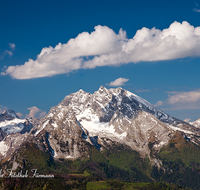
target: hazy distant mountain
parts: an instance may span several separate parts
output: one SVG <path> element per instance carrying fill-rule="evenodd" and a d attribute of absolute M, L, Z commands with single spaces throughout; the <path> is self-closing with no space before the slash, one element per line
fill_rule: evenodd
<path fill-rule="evenodd" d="M 22 143 L 23 143 L 31 129 L 32 129 L 33 125 L 32 119 L 20 119 L 17 115 L 13 110 L 7 110 L 0 114 L 0 159 L 5 158 L 11 155 L 15 150 L 19 148 Z"/>
<path fill-rule="evenodd" d="M 190 123 L 190 124 L 198 128 L 200 128 L 200 118 L 195 121 L 191 122 Z"/>

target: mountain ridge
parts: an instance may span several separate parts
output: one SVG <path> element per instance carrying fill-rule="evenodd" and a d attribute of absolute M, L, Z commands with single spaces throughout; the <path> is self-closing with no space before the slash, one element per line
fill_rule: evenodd
<path fill-rule="evenodd" d="M 113 141 L 125 143 L 134 149 L 141 152 L 142 155 L 149 155 L 150 151 L 148 147 L 149 139 L 147 138 L 156 140 L 154 148 L 159 149 L 169 141 L 162 141 L 164 137 L 155 137 L 159 131 L 163 126 L 163 131 L 168 131 L 165 137 L 169 140 L 167 136 L 178 130 L 188 135 L 185 135 L 197 144 L 199 140 L 199 138 L 195 136 L 200 134 L 199 130 L 193 126 L 171 116 L 158 109 L 145 100 L 130 92 L 121 88 L 121 87 L 114 89 L 107 89 L 102 86 L 92 94 L 84 91 L 82 89 L 65 97 L 57 106 L 51 108 L 48 114 L 44 118 L 40 120 L 40 124 L 36 127 L 32 129 L 32 134 L 36 137 L 38 134 L 47 129 L 52 131 L 49 142 L 53 146 L 52 150 L 56 148 L 52 140 L 52 136 L 55 131 L 61 130 L 64 135 L 67 129 L 69 134 L 70 126 L 74 126 L 76 132 L 80 134 L 86 141 L 100 149 L 100 147 L 106 146 L 105 139 L 107 138 Z M 145 117 L 149 117 L 146 127 L 150 122 L 153 126 L 159 125 L 158 130 L 150 129 L 146 129 L 143 125 L 145 121 L 139 122 Z M 142 135 L 139 139 L 132 133 L 133 129 L 137 133 Z M 65 157 L 77 159 L 75 157 L 69 154 Z M 70 139 L 67 140 L 63 137 L 65 143 L 71 143 Z M 53 155 L 58 155 L 56 150 Z M 149 134 L 146 133 L 149 130 Z M 58 152 L 60 152 L 58 147 Z M 152 136 L 148 137 L 148 135 Z"/>
<path fill-rule="evenodd" d="M 2 134 L 3 140 L 0 141 L 1 167 L 4 168 L 10 167 L 14 170 L 24 169 L 34 167 L 47 172 L 82 172 L 87 171 L 92 175 L 111 178 L 120 175 L 121 172 L 125 176 L 119 178 L 123 180 L 160 181 L 162 174 L 167 182 L 172 182 L 171 176 L 173 171 L 175 176 L 182 176 L 181 172 L 182 168 L 186 168 L 190 175 L 194 175 L 194 180 L 198 177 L 197 173 L 193 174 L 193 170 L 190 165 L 193 161 L 200 167 L 200 161 L 196 158 L 194 159 L 195 152 L 200 150 L 199 144 L 200 140 L 200 129 L 193 126 L 171 116 L 158 109 L 147 101 L 132 93 L 121 88 L 107 89 L 102 86 L 92 94 L 80 90 L 67 96 L 57 105 L 51 108 L 48 114 L 36 122 L 28 118 L 26 122 L 33 123 L 33 127 L 24 133 L 18 133 Z M 177 169 L 171 168 L 172 161 Z M 185 155 L 184 151 L 190 152 L 190 155 Z M 172 156 L 177 155 L 178 161 Z M 186 162 L 182 157 L 187 157 Z M 187 148 L 192 146 L 192 150 Z M 166 176 L 162 173 L 166 171 Z M 183 183 L 175 182 L 181 184 Z"/>

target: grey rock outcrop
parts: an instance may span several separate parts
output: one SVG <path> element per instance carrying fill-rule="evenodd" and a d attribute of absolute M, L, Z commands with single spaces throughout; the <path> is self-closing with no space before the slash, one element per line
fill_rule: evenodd
<path fill-rule="evenodd" d="M 56 106 L 51 108 L 48 114 L 43 118 L 39 120 L 30 119 L 25 121 L 23 129 L 17 133 L 6 137 L 0 143 L 2 150 L 0 153 L 3 158 L 13 153 L 13 151 L 20 147 L 23 141 L 34 142 L 41 151 L 48 151 L 51 156 L 55 159 L 73 159 L 88 157 L 90 147 L 94 146 L 99 150 L 110 149 L 110 147 L 121 144 L 139 152 L 142 157 L 148 156 L 152 162 L 154 158 L 149 157 L 152 150 L 157 152 L 171 140 L 176 132 L 179 131 L 189 140 L 199 145 L 200 143 L 200 129 L 171 116 L 158 109 L 145 100 L 130 92 L 121 88 L 111 89 L 107 89 L 102 86 L 98 90 L 92 94 L 80 90 L 67 96 Z M 29 124 L 34 125 L 33 129 Z M 14 144 L 18 145 L 12 148 Z"/>
<path fill-rule="evenodd" d="M 97 149 L 102 150 L 114 143 L 120 143 L 130 147 L 130 148 L 139 152 L 144 157 L 150 155 L 149 143 L 151 143 L 151 149 L 158 151 L 165 145 L 166 145 L 173 136 L 176 130 L 177 131 L 185 132 L 186 136 L 198 144 L 200 131 L 193 126 L 171 116 L 158 109 L 145 100 L 130 92 L 121 88 L 111 89 L 107 89 L 102 86 L 98 90 L 92 94 L 80 90 L 65 97 L 63 101 L 56 106 L 51 108 L 48 114 L 41 120 L 39 125 L 35 126 L 32 130 L 31 133 L 40 148 L 48 149 L 54 158 L 60 158 L 75 159 L 84 155 L 87 155 L 87 150 L 84 148 L 87 143 L 97 147 Z"/>

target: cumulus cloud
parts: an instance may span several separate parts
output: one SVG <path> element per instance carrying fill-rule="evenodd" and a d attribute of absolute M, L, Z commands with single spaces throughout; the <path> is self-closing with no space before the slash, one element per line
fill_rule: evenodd
<path fill-rule="evenodd" d="M 168 99 L 163 102 L 162 101 L 158 101 L 156 104 L 156 106 L 165 106 L 164 110 L 181 110 L 196 109 L 200 109 L 200 90 L 196 90 L 194 91 L 176 92 L 178 91 L 167 92 L 168 94 Z M 169 107 L 166 107 L 167 106 Z"/>
<path fill-rule="evenodd" d="M 15 114 L 20 118 L 24 115 L 19 112 Z"/>
<path fill-rule="evenodd" d="M 31 118 L 29 117 L 36 118 L 41 118 L 45 116 L 46 115 L 46 111 L 43 111 L 35 106 L 31 107 L 26 109 L 30 110 L 29 114 L 26 115 L 25 118 Z"/>
<path fill-rule="evenodd" d="M 183 120 L 183 121 L 187 122 L 188 124 L 191 119 L 189 118 L 188 118 Z"/>
<path fill-rule="evenodd" d="M 0 114 L 4 112 L 4 111 L 8 109 L 8 108 L 2 105 L 0 105 Z"/>
<path fill-rule="evenodd" d="M 46 47 L 42 49 L 36 60 L 30 59 L 22 65 L 10 66 L 4 69 L 1 75 L 9 75 L 13 78 L 18 79 L 27 79 L 43 77 L 47 77 L 59 74 L 68 73 L 81 69 L 91 69 L 102 66 L 113 66 L 130 63 L 137 63 L 143 61 L 154 61 L 169 60 L 187 57 L 200 56 L 200 27 L 194 27 L 185 21 L 181 23 L 175 21 L 168 28 L 161 30 L 155 28 L 149 29 L 145 27 L 137 31 L 132 39 L 128 39 L 124 30 L 120 29 L 118 35 L 111 29 L 106 26 L 96 26 L 94 31 L 90 33 L 86 32 L 82 32 L 75 39 L 70 39 L 67 43 L 63 44 L 60 43 L 54 47 Z"/>
<path fill-rule="evenodd" d="M 118 86 L 122 86 L 125 85 L 126 82 L 130 80 L 129 79 L 123 78 L 119 77 L 121 78 L 116 79 L 116 80 L 109 83 L 108 85 L 110 86 L 114 86 L 114 87 Z"/>
<path fill-rule="evenodd" d="M 163 105 L 163 101 L 159 101 L 153 106 L 157 106 L 155 107 Z"/>

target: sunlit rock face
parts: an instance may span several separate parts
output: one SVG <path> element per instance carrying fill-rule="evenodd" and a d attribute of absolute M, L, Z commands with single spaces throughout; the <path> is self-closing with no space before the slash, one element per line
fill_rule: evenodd
<path fill-rule="evenodd" d="M 130 92 L 121 88 L 108 89 L 102 86 L 92 94 L 80 90 L 67 96 L 56 106 L 51 108 L 48 114 L 39 120 L 32 118 L 22 120 L 18 118 L 14 111 L 10 110 L 6 111 L 0 115 L 0 158 L 1 160 L 10 156 L 25 142 L 35 143 L 40 150 L 49 152 L 53 159 L 75 159 L 88 157 L 92 146 L 94 146 L 100 151 L 111 148 L 115 146 L 123 145 L 131 149 L 139 152 L 142 157 L 150 156 L 152 151 L 157 152 L 171 140 L 176 132 L 179 131 L 187 139 L 199 145 L 200 129 L 190 124 L 186 123 L 171 116 L 158 109 L 145 100 Z"/>
<path fill-rule="evenodd" d="M 98 90 L 92 94 L 80 90 L 65 97 L 63 101 L 56 106 L 51 108 L 48 114 L 43 118 L 39 122 L 31 131 L 29 135 L 29 139 L 33 139 L 40 149 L 49 151 L 52 156 L 56 159 L 62 158 L 73 159 L 88 156 L 89 146 L 94 146 L 101 151 L 105 148 L 109 148 L 112 144 L 123 144 L 128 146 L 132 149 L 138 151 L 143 156 L 149 156 L 151 149 L 158 151 L 165 145 L 166 145 L 173 136 L 176 131 L 180 131 L 197 144 L 199 141 L 198 135 L 200 134 L 198 129 L 161 111 L 145 100 L 130 92 L 121 88 L 111 89 L 107 89 L 102 86 Z M 148 146 L 150 142 L 152 146 Z"/>

